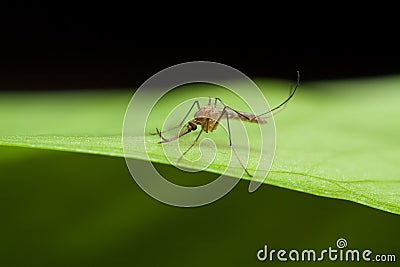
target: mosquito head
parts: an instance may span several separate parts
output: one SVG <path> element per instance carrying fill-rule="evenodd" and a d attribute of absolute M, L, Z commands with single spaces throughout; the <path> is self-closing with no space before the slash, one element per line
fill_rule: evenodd
<path fill-rule="evenodd" d="M 187 127 L 189 131 L 195 131 L 197 129 L 197 125 L 196 121 L 192 120 L 194 121 L 189 121 Z"/>

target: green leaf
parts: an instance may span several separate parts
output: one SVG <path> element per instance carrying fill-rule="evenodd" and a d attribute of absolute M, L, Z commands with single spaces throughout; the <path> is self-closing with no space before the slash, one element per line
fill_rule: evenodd
<path fill-rule="evenodd" d="M 294 98 L 285 109 L 275 117 L 277 145 L 275 159 L 266 183 L 315 195 L 348 200 L 390 212 L 400 214 L 400 168 L 398 168 L 400 149 L 398 138 L 400 131 L 400 126 L 397 121 L 400 115 L 400 107 L 397 102 L 400 97 L 400 77 L 387 77 L 383 78 L 326 82 L 302 83 Z M 121 137 L 124 114 L 132 93 L 127 91 L 100 91 L 98 92 L 75 92 L 28 94 L 3 94 L 0 99 L 0 145 L 30 147 L 124 157 Z M 246 106 L 229 93 L 206 85 L 198 85 L 189 90 L 177 90 L 172 101 L 160 101 L 149 117 L 146 133 L 162 125 L 169 111 L 185 98 L 197 96 L 219 96 L 229 105 L 247 112 Z M 214 140 L 218 147 L 217 157 L 206 171 L 221 173 L 226 169 L 226 159 L 231 154 L 226 135 L 222 130 L 204 136 Z M 159 138 L 148 134 L 144 135 L 139 133 L 129 140 L 134 148 L 136 142 L 145 142 L 151 160 L 160 163 L 171 164 L 165 156 L 162 146 L 158 144 Z M 265 80 L 256 83 L 261 87 L 271 106 L 278 104 L 287 96 L 288 82 Z M 226 174 L 239 178 L 242 170 L 238 162 L 234 162 L 233 167 L 227 170 Z M 186 147 L 192 143 L 196 134 L 182 138 L 180 145 Z M 145 151 L 134 151 L 128 156 L 139 159 L 146 159 Z M 189 167 L 203 167 L 201 160 L 194 163 L 183 161 L 182 165 Z M 201 154 L 197 148 L 187 154 L 188 159 L 196 159 Z M 248 167 L 249 171 L 254 172 L 255 167 L 251 153 Z M 244 155 L 239 142 L 235 140 L 239 156 Z M 248 125 L 247 129 L 251 135 L 257 125 Z M 259 141 L 251 139 L 253 147 L 257 147 Z M 242 179 L 251 179 L 244 175 Z M 206 144 L 202 149 L 208 149 Z"/>

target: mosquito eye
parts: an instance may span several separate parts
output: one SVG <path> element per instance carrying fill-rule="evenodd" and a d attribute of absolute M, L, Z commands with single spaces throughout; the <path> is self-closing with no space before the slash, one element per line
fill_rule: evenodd
<path fill-rule="evenodd" d="M 197 129 L 197 125 L 196 122 L 192 121 L 189 121 L 188 126 L 190 129 L 191 130 L 196 130 Z"/>

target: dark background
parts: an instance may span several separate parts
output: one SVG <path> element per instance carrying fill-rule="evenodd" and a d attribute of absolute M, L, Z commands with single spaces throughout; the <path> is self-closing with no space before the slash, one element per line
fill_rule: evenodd
<path fill-rule="evenodd" d="M 303 80 L 350 78 L 400 73 L 398 45 L 395 34 L 389 31 L 387 26 L 381 27 L 370 17 L 365 20 L 353 19 L 354 23 L 350 23 L 339 26 L 338 21 L 343 18 L 338 14 L 332 22 L 329 17 L 323 21 L 324 13 L 318 18 L 307 17 L 311 23 L 304 23 L 305 17 L 297 14 L 293 22 L 286 19 L 292 15 L 279 9 L 278 15 L 282 15 L 282 21 L 267 20 L 274 12 L 270 10 L 262 16 L 254 15 L 255 21 L 245 16 L 253 17 L 244 11 L 241 17 L 234 14 L 211 13 L 212 9 L 202 12 L 170 13 L 171 8 L 165 10 L 156 3 L 153 7 L 108 5 L 99 3 L 73 5 L 60 2 L 50 5 L 34 1 L 30 3 L 19 2 L 11 4 L 6 2 L 2 10 L 1 22 L 0 67 L 0 89 L 5 90 L 51 90 L 68 89 L 135 88 L 152 75 L 166 67 L 187 61 L 202 60 L 216 61 L 235 67 L 251 77 L 272 77 L 288 79 L 294 79 L 296 69 L 301 71 Z M 155 8 L 165 15 L 161 16 L 153 12 Z"/>

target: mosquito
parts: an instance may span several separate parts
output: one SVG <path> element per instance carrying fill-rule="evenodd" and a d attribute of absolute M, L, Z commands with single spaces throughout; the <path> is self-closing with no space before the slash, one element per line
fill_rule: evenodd
<path fill-rule="evenodd" d="M 177 161 L 178 165 L 182 159 L 197 143 L 200 137 L 203 132 L 207 133 L 216 130 L 222 118 L 226 118 L 229 141 L 229 145 L 238 161 L 248 176 L 253 177 L 244 165 L 240 159 L 235 148 L 232 143 L 230 124 L 230 120 L 240 120 L 251 123 L 263 124 L 267 123 L 266 118 L 261 118 L 264 116 L 272 113 L 284 107 L 294 95 L 298 87 L 300 79 L 300 74 L 297 70 L 297 81 L 294 87 L 291 87 L 288 97 L 280 104 L 274 108 L 264 113 L 258 115 L 246 112 L 238 111 L 227 105 L 218 97 L 214 98 L 214 103 L 212 103 L 212 97 L 209 98 L 208 105 L 200 106 L 199 101 L 195 100 L 187 113 L 181 122 L 176 126 L 165 131 L 161 131 L 156 127 L 156 133 L 152 133 L 159 135 L 161 139 L 157 144 L 167 143 L 176 140 L 181 137 L 200 128 L 200 131 L 190 146 L 182 154 Z M 171 138 L 164 138 L 162 134 L 181 127 L 180 133 Z M 197 112 L 194 114 L 194 118 L 188 121 L 186 125 L 184 125 L 188 116 L 195 107 L 197 108 Z M 217 105 L 218 101 L 224 108 L 218 108 Z"/>

